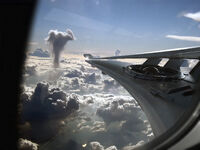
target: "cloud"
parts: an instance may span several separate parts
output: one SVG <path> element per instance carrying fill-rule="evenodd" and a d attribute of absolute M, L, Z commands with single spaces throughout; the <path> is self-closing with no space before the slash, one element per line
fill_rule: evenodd
<path fill-rule="evenodd" d="M 117 150 L 116 146 L 111 146 L 105 149 L 106 150 Z"/>
<path fill-rule="evenodd" d="M 138 105 L 134 100 L 128 100 L 125 98 L 113 98 L 112 102 L 105 103 L 105 104 L 97 109 L 96 114 L 101 117 L 105 121 L 106 125 L 106 130 L 110 135 L 114 135 L 121 134 L 124 138 L 120 139 L 120 137 L 118 137 L 114 136 L 112 140 L 116 142 L 113 143 L 120 147 L 129 143 L 130 142 L 135 142 L 132 144 L 136 144 L 136 143 L 141 140 L 148 141 L 148 138 L 153 138 L 153 135 L 149 135 L 152 131 L 149 125 L 149 123 L 143 120 L 143 114 L 140 107 Z M 148 137 L 146 136 L 148 135 L 150 136 Z M 120 141 L 117 140 L 121 139 L 120 140 Z"/>
<path fill-rule="evenodd" d="M 139 141 L 136 145 L 132 145 L 130 144 L 122 148 L 122 150 L 133 150 L 137 147 L 145 143 L 144 142 L 142 139 L 141 141 Z"/>
<path fill-rule="evenodd" d="M 104 81 L 103 79 L 104 91 L 107 91 L 114 88 L 116 88 L 120 85 L 114 80 L 112 79 L 105 79 Z"/>
<path fill-rule="evenodd" d="M 85 78 L 85 82 L 89 84 L 95 84 L 98 82 L 96 80 L 100 78 L 100 76 L 95 74 L 96 73 L 91 73 L 93 74 L 86 74 Z"/>
<path fill-rule="evenodd" d="M 59 79 L 58 83 L 60 88 L 69 92 L 73 92 L 79 94 L 96 93 L 101 92 L 105 92 L 107 93 L 112 92 L 119 93 L 119 89 L 120 87 L 118 83 L 114 80 L 106 76 L 101 75 L 101 72 L 96 69 L 95 69 L 90 66 L 85 65 L 83 68 L 82 63 L 74 61 L 71 61 L 71 63 L 69 63 L 70 68 L 67 68 L 67 70 L 63 72 L 63 73 Z M 63 64 L 67 65 L 66 62 L 67 61 L 62 61 Z M 123 88 L 121 88 L 121 91 L 123 91 Z"/>
<path fill-rule="evenodd" d="M 25 96 L 22 97 L 23 108 L 22 117 L 27 121 L 43 121 L 52 118 L 64 117 L 70 113 L 74 110 L 78 110 L 79 108 L 79 104 L 77 96 L 73 94 L 67 96 L 65 92 L 61 91 L 59 88 L 55 88 L 49 89 L 49 84 L 45 82 L 42 82 L 38 83 L 32 95 L 30 96 L 29 96 L 24 93 L 23 94 L 27 96 L 23 97 Z"/>
<path fill-rule="evenodd" d="M 44 39 L 50 44 L 53 54 L 54 54 L 54 66 L 57 67 L 59 66 L 59 60 L 60 54 L 67 42 L 71 40 L 75 40 L 76 39 L 72 31 L 73 30 L 67 29 L 66 32 L 63 32 L 55 30 L 50 30 L 48 34 L 48 37 Z"/>
<path fill-rule="evenodd" d="M 34 45 L 38 45 L 38 43 L 36 42 L 29 42 L 28 44 L 33 46 Z"/>
<path fill-rule="evenodd" d="M 185 36 L 171 35 L 166 35 L 166 38 L 169 38 L 174 39 L 187 41 L 200 42 L 200 37 L 189 36 Z"/>
<path fill-rule="evenodd" d="M 45 140 L 55 135 L 60 125 L 63 125 L 63 121 L 61 124 L 62 119 L 66 118 L 65 117 L 79 109 L 79 102 L 78 98 L 76 94 L 72 94 L 68 95 L 64 92 L 62 91 L 58 88 L 49 88 L 49 84 L 45 82 L 41 82 L 39 83 L 38 83 L 33 93 L 31 94 L 22 93 L 21 96 L 21 100 L 22 108 L 20 112 L 21 116 L 21 119 L 22 123 L 25 122 L 29 122 L 31 127 L 31 129 L 29 133 L 29 138 L 34 140 L 37 141 Z M 27 135 L 23 135 L 21 136 L 25 136 Z"/>
<path fill-rule="evenodd" d="M 167 35 L 164 37 L 168 38 L 180 40 L 186 41 L 199 42 L 200 42 L 200 37 L 190 36 L 186 36 L 172 35 Z M 194 20 L 198 22 L 200 22 L 200 10 L 199 12 L 193 13 L 183 13 L 185 12 L 180 13 L 179 17 L 180 16 L 183 16 Z"/>
<path fill-rule="evenodd" d="M 25 66 L 24 73 L 24 74 L 29 75 L 31 76 L 36 75 L 36 67 L 38 66 L 34 65 L 36 66 Z"/>
<path fill-rule="evenodd" d="M 50 57 L 50 55 L 48 51 L 43 51 L 43 50 L 39 48 L 37 49 L 31 53 L 29 53 L 30 56 L 34 56 L 43 57 Z"/>
<path fill-rule="evenodd" d="M 24 139 L 20 138 L 18 142 L 18 149 L 21 150 L 38 150 L 38 144 L 37 144 L 26 139 Z"/>
<path fill-rule="evenodd" d="M 85 100 L 87 104 L 95 103 L 94 102 L 94 98 L 91 96 L 83 96 L 84 100 L 84 102 Z"/>
<path fill-rule="evenodd" d="M 96 141 L 93 142 L 90 142 L 90 149 L 92 150 L 117 150 L 116 146 L 111 146 L 105 149 L 103 148 L 105 147 L 98 142 Z"/>
<path fill-rule="evenodd" d="M 78 70 L 72 70 L 72 69 L 68 72 L 64 73 L 64 77 L 72 78 L 77 77 L 78 77 L 82 76 L 82 72 Z"/>
<path fill-rule="evenodd" d="M 90 142 L 91 149 L 94 150 L 104 150 L 104 148 L 99 142 L 95 141 L 94 142 Z"/>
<path fill-rule="evenodd" d="M 193 13 L 187 13 L 183 14 L 183 16 L 194 20 L 200 22 L 200 10 L 199 12 Z"/>
<path fill-rule="evenodd" d="M 86 63 L 82 59 L 70 58 L 66 55 L 67 58 L 62 58 L 59 69 L 50 68 L 51 64 L 50 60 L 39 58 L 29 59 L 27 66 L 32 66 L 37 65 L 36 71 L 38 80 L 28 84 L 27 79 L 31 79 L 33 76 L 26 76 L 25 89 L 23 97 L 23 105 L 25 104 L 26 111 L 28 114 L 25 113 L 27 117 L 25 121 L 31 131 L 27 132 L 26 136 L 21 136 L 36 142 L 40 140 L 44 141 L 51 137 L 54 137 L 58 130 L 64 133 L 65 138 L 63 138 L 63 134 L 58 134 L 53 141 L 48 142 L 46 146 L 49 150 L 53 149 L 52 146 L 55 146 L 55 142 L 60 142 L 57 149 L 67 148 L 71 140 L 72 140 L 79 145 L 87 144 L 87 148 L 90 142 L 97 141 L 103 145 L 104 149 L 111 150 L 116 148 L 120 149 L 129 144 L 133 145 L 144 139 L 146 143 L 150 137 L 153 137 L 151 128 L 148 122 L 144 121 L 143 113 L 137 103 L 117 82 L 106 75 L 102 75 L 100 71 Z M 71 104 L 69 103 L 70 95 L 73 99 Z M 53 78 L 49 78 L 49 76 L 53 76 Z M 74 100 L 78 100 L 77 104 Z M 78 111 L 73 111 L 73 108 Z M 47 82 L 40 82 L 44 80 Z"/>
<path fill-rule="evenodd" d="M 126 120 L 135 119 L 139 118 L 140 113 L 140 107 L 133 101 L 128 101 L 125 99 L 121 99 L 123 98 L 117 99 L 116 97 L 111 103 L 107 104 L 106 104 L 98 109 L 97 110 L 97 114 L 103 118 L 106 123 L 109 123 L 113 121 L 119 121 Z M 129 117 L 133 114 L 135 114 L 134 117 Z M 139 119 L 138 120 L 139 122 Z"/>

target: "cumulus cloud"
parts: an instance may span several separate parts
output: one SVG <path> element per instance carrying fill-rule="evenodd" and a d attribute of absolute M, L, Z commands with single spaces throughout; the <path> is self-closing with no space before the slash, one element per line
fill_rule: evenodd
<path fill-rule="evenodd" d="M 113 137 L 113 140 L 119 141 L 115 143 L 118 145 L 116 146 L 122 146 L 123 144 L 127 144 L 132 141 L 132 142 L 136 142 L 132 144 L 134 144 L 138 141 L 143 140 L 148 141 L 148 139 L 147 135 L 153 132 L 152 131 L 148 126 L 149 123 L 145 122 L 142 118 L 142 112 L 140 107 L 133 100 L 131 101 L 124 99 L 117 99 L 115 100 L 114 100 L 110 103 L 105 104 L 105 105 L 98 108 L 96 113 L 101 117 L 102 117 L 106 124 L 106 130 L 111 134 L 115 135 L 116 133 L 120 133 L 123 138 L 119 140 L 119 137 Z"/>
<path fill-rule="evenodd" d="M 85 100 L 87 104 L 94 103 L 94 98 L 91 96 L 83 96 L 84 102 Z"/>
<path fill-rule="evenodd" d="M 103 148 L 105 147 L 98 142 L 96 141 L 93 142 L 90 142 L 90 149 L 92 150 L 117 150 L 116 146 L 111 146 L 105 149 Z"/>
<path fill-rule="evenodd" d="M 85 78 L 85 82 L 91 84 L 95 84 L 98 82 L 95 80 L 100 79 L 100 76 L 95 74 L 96 73 L 91 73 L 93 74 L 86 74 Z"/>
<path fill-rule="evenodd" d="M 26 136 L 21 136 L 23 137 L 39 143 L 40 140 L 44 141 L 51 137 L 55 136 L 56 131 L 60 131 L 53 141 L 48 141 L 46 146 L 48 150 L 55 149 L 66 149 L 70 144 L 72 139 L 77 145 L 82 147 L 82 145 L 87 144 L 86 148 L 90 145 L 89 143 L 93 141 L 97 141 L 103 145 L 104 149 L 111 150 L 116 148 L 120 149 L 129 144 L 132 145 L 137 144 L 140 140 L 148 141 L 152 132 L 148 122 L 144 122 L 145 118 L 142 118 L 142 112 L 136 101 L 114 80 L 108 76 L 102 75 L 100 71 L 85 63 L 83 59 L 69 58 L 66 55 L 67 59 L 63 58 L 60 64 L 60 67 L 56 69 L 49 67 L 51 64 L 50 60 L 38 58 L 30 59 L 28 62 L 28 66 L 37 65 L 37 78 L 38 78 L 48 81 L 46 82 L 41 82 L 36 83 L 35 81 L 30 85 L 25 82 L 25 91 L 22 97 L 23 106 L 24 129 L 28 130 Z M 54 76 L 54 71 L 60 72 L 53 79 L 48 77 L 48 75 Z M 55 143 L 59 143 L 57 148 Z M 33 77 L 32 75 L 25 78 Z M 72 100 L 70 101 L 70 96 Z"/>
<path fill-rule="evenodd" d="M 183 16 L 194 20 L 200 22 L 200 10 L 199 12 L 193 13 L 187 13 L 183 14 Z"/>
<path fill-rule="evenodd" d="M 99 142 L 95 141 L 93 142 L 91 142 L 90 145 L 92 150 L 104 150 L 104 148 Z"/>
<path fill-rule="evenodd" d="M 137 113 L 134 112 L 134 107 L 138 107 L 133 98 L 129 96 L 125 97 L 125 96 L 118 97 L 111 94 L 98 94 L 88 95 L 79 96 L 80 102 L 80 108 L 77 116 L 72 118 L 65 121 L 71 128 L 66 131 L 68 131 L 66 135 L 73 135 L 73 139 L 79 143 L 83 144 L 87 143 L 87 146 L 89 146 L 88 142 L 89 143 L 93 141 L 97 141 L 106 149 L 113 149 L 115 148 L 110 146 L 114 144 L 116 148 L 120 149 L 129 144 L 132 145 L 136 144 L 143 139 L 146 143 L 148 140 L 148 133 L 152 133 L 151 128 L 148 127 L 149 123 L 141 119 L 142 114 L 141 114 L 141 109 L 138 109 L 139 112 Z M 100 109 L 106 112 L 100 115 L 95 111 Z M 87 104 L 88 100 L 93 100 L 93 103 Z M 82 105 L 85 100 L 86 102 L 84 105 Z M 109 117 L 105 117 L 107 114 Z M 67 140 L 66 137 L 65 135 L 65 140 Z M 139 120 L 136 118 L 139 117 Z"/>
<path fill-rule="evenodd" d="M 93 69 L 86 66 L 83 68 L 80 64 L 79 68 L 76 68 L 74 63 L 73 66 L 71 63 L 71 67 L 64 71 L 60 78 L 58 80 L 59 87 L 60 87 L 64 90 L 66 90 L 71 93 L 72 92 L 79 94 L 93 93 L 104 92 L 108 93 L 112 91 L 113 92 L 119 93 L 119 92 L 120 85 L 114 80 L 108 77 L 109 76 L 105 77 L 102 74 L 101 76 L 101 72 Z M 121 88 L 120 91 L 124 92 L 123 91 L 123 88 Z M 88 67 L 87 68 L 87 69 L 84 68 Z"/>
<path fill-rule="evenodd" d="M 54 66 L 57 67 L 59 66 L 59 60 L 60 54 L 67 42 L 71 40 L 75 40 L 75 37 L 73 33 L 70 29 L 67 29 L 66 32 L 63 32 L 55 30 L 50 30 L 48 34 L 48 36 L 45 40 L 50 44 L 52 51 L 54 55 Z"/>
<path fill-rule="evenodd" d="M 79 70 L 69 70 L 69 72 L 64 73 L 64 77 L 72 78 L 76 77 L 80 77 L 82 74 L 83 73 Z"/>
<path fill-rule="evenodd" d="M 50 57 L 50 55 L 48 51 L 47 50 L 45 51 L 40 48 L 37 49 L 32 52 L 28 54 L 31 56 L 44 57 Z"/>
<path fill-rule="evenodd" d="M 104 146 L 102 144 L 97 141 L 92 141 L 94 142 L 90 142 L 89 146 L 90 150 L 117 150 L 117 147 L 113 145 L 114 146 L 110 146 L 106 148 L 104 148 Z M 134 145 L 130 143 L 126 146 L 123 147 L 122 150 L 133 150 L 137 147 L 145 143 L 144 142 L 142 139 L 141 141 L 140 141 L 136 144 Z"/>
<path fill-rule="evenodd" d="M 24 139 L 20 138 L 18 142 L 18 149 L 21 150 L 38 150 L 38 144 L 37 144 L 26 139 Z"/>
<path fill-rule="evenodd" d="M 137 147 L 145 143 L 144 142 L 142 139 L 141 141 L 140 141 L 135 145 L 131 145 L 131 143 L 128 145 L 122 148 L 122 150 L 133 150 Z"/>
<path fill-rule="evenodd" d="M 22 93 L 21 98 L 22 107 L 21 111 L 21 115 L 22 123 L 25 122 L 29 122 L 31 127 L 31 129 L 29 133 L 29 137 L 34 140 L 39 141 L 46 139 L 47 139 L 52 136 L 56 133 L 57 129 L 60 125 L 63 125 L 63 121 L 61 124 L 62 119 L 63 119 L 68 115 L 79 109 L 79 106 L 78 97 L 74 94 L 67 95 L 66 93 L 62 91 L 58 88 L 49 88 L 49 84 L 44 82 L 40 82 L 42 83 L 38 83 L 33 93 L 31 94 Z"/>
<path fill-rule="evenodd" d="M 105 79 L 103 82 L 104 87 L 104 91 L 106 91 L 110 89 L 117 88 L 119 85 L 115 80 L 111 79 Z"/>
<path fill-rule="evenodd" d="M 108 122 L 115 121 L 120 121 L 130 119 L 137 119 L 135 118 L 139 117 L 140 107 L 133 101 L 127 101 L 123 99 L 117 99 L 119 100 L 115 100 L 110 103 L 103 106 L 98 109 L 97 110 L 97 114 L 103 118 L 105 122 L 110 123 Z M 130 118 L 129 118 L 133 113 L 134 115 L 134 116 Z"/>
<path fill-rule="evenodd" d="M 33 94 L 29 97 L 29 96 L 24 93 L 22 94 L 27 96 L 22 97 L 23 108 L 22 117 L 27 121 L 36 121 L 43 120 L 55 117 L 62 117 L 70 113 L 74 110 L 78 110 L 79 108 L 79 104 L 77 96 L 74 94 L 68 95 L 68 96 L 62 91 L 58 88 L 55 88 L 49 89 L 49 84 L 44 82 L 40 82 L 42 83 L 38 83 L 35 89 Z"/>
<path fill-rule="evenodd" d="M 200 42 L 200 37 L 189 36 L 185 36 L 171 35 L 166 35 L 166 38 L 169 38 L 174 39 L 187 41 Z"/>
<path fill-rule="evenodd" d="M 111 146 L 105 149 L 106 150 L 117 150 L 116 146 Z"/>
<path fill-rule="evenodd" d="M 31 76 L 36 75 L 36 69 L 37 65 L 33 65 L 35 66 L 25 66 L 24 73 L 26 75 L 30 75 Z"/>

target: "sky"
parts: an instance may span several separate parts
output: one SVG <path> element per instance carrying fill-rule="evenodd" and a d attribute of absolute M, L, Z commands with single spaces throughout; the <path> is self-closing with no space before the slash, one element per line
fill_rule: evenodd
<path fill-rule="evenodd" d="M 41 0 L 38 4 L 33 22 L 32 29 L 28 44 L 30 50 L 41 48 L 47 51 L 49 48 L 44 39 L 48 36 L 49 30 L 56 30 L 64 32 L 68 29 L 72 30 L 76 38 L 76 41 L 69 41 L 65 47 L 63 52 L 78 54 L 89 53 L 101 55 L 113 55 L 118 48 L 122 52 L 119 54 L 130 54 L 167 49 L 196 46 L 200 45 L 200 0 Z"/>

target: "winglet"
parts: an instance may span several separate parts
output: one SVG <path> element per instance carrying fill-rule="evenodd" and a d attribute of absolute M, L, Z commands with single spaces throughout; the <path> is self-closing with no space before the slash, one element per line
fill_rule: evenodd
<path fill-rule="evenodd" d="M 94 58 L 91 54 L 84 54 L 85 59 L 86 58 L 90 58 L 88 59 Z"/>

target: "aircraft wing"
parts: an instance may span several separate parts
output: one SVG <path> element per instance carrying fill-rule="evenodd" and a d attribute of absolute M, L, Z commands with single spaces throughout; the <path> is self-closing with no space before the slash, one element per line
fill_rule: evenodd
<path fill-rule="evenodd" d="M 167 144 L 162 142 L 161 138 L 173 143 L 174 137 L 179 137 L 182 132 L 177 132 L 180 127 L 181 129 L 180 123 L 182 125 L 188 121 L 185 120 L 189 119 L 189 114 L 197 109 L 196 107 L 199 106 L 199 98 L 198 100 L 193 97 L 196 95 L 196 84 L 199 80 L 200 76 L 200 47 L 193 47 L 191 48 L 186 48 L 153 52 L 140 54 L 120 56 L 106 57 L 95 58 L 90 54 L 85 55 L 87 62 L 101 70 L 101 71 L 115 79 L 118 82 L 132 95 L 141 107 L 145 113 L 151 125 L 153 132 L 155 136 L 161 139 L 156 141 L 160 143 L 159 147 Z M 135 58 L 146 58 L 147 60 L 143 63 L 139 64 L 135 64 L 134 61 Z M 162 66 L 159 65 L 163 58 L 168 58 L 167 62 Z M 187 71 L 183 73 L 182 70 L 184 62 L 188 62 L 188 65 L 184 66 Z M 128 63 L 119 59 L 128 59 L 133 59 L 133 61 Z M 176 136 L 170 136 L 173 138 L 171 140 L 168 135 L 174 135 L 174 133 L 177 133 Z M 200 124 L 199 127 L 200 130 Z"/>
<path fill-rule="evenodd" d="M 200 47 L 190 47 L 186 48 L 181 48 L 165 50 L 149 52 L 144 53 L 140 54 L 129 55 L 117 56 L 107 57 L 97 58 L 100 59 L 119 59 L 136 58 L 164 58 L 185 59 L 183 58 L 188 59 L 199 59 L 200 57 Z"/>

